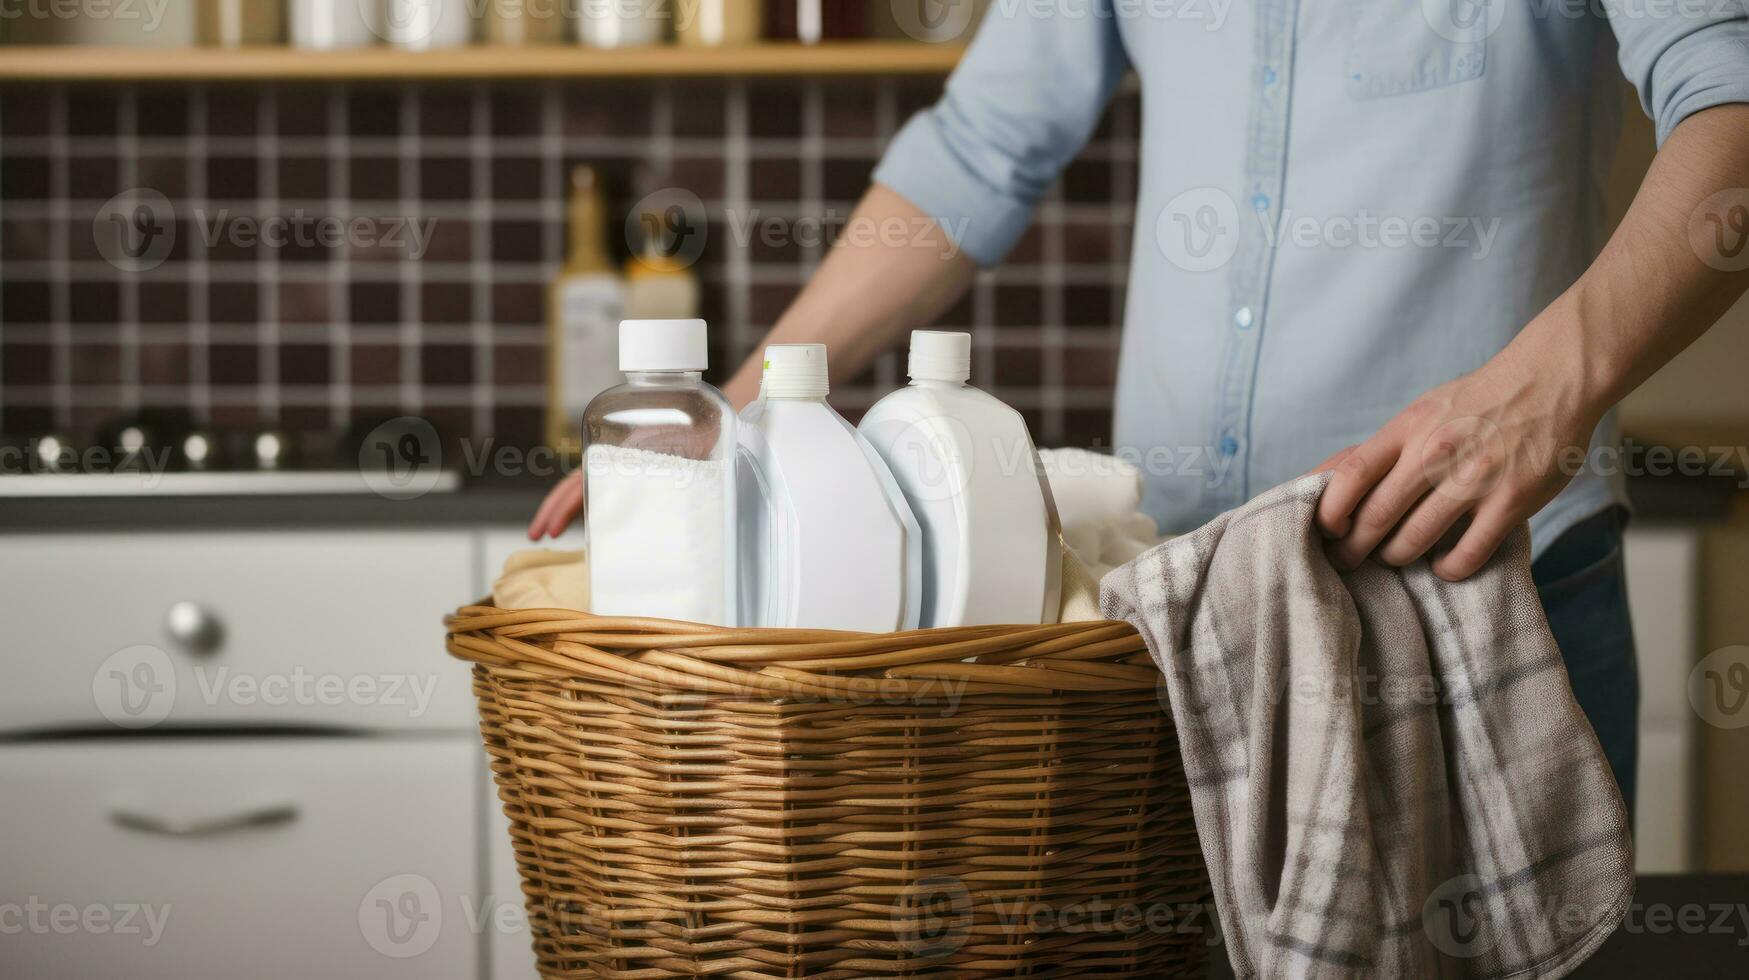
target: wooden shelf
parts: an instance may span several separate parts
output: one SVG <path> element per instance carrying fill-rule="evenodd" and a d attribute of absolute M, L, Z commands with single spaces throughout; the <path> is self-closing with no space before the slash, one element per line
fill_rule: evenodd
<path fill-rule="evenodd" d="M 412 52 L 379 48 L 326 52 L 267 47 L 231 49 L 15 46 L 0 48 L 0 81 L 397 80 L 401 79 L 668 78 L 682 77 L 939 75 L 951 71 L 963 51 L 962 46 L 882 41 L 841 42 L 810 45 L 771 43 L 731 48 L 683 48 L 668 46 L 598 51 L 574 46 L 476 47 L 440 51 Z"/>

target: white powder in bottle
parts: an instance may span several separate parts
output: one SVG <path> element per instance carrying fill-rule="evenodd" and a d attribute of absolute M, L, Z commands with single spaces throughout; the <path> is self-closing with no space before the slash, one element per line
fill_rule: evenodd
<path fill-rule="evenodd" d="M 597 444 L 585 452 L 587 557 L 591 582 L 591 611 L 599 615 L 654 617 L 714 625 L 732 625 L 731 583 L 726 572 L 733 547 L 731 461 L 697 460 L 639 449 Z"/>

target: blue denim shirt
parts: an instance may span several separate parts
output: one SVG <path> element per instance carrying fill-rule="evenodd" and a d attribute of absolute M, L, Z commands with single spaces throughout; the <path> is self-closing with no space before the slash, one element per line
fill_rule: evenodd
<path fill-rule="evenodd" d="M 1133 66 L 1142 91 L 1141 171 L 1118 383 L 1114 440 L 1148 475 L 1144 508 L 1169 532 L 1189 529 L 1370 436 L 1422 392 L 1481 366 L 1586 269 L 1605 237 L 1604 185 L 1619 127 L 1616 62 L 1637 87 L 1661 142 L 1686 115 L 1717 104 L 1749 101 L 1749 14 L 1742 0 L 1448 0 L 1253 0 L 996 0 L 939 103 L 908 121 L 874 176 L 944 223 L 979 264 L 997 263 L 1029 224 L 1032 208 L 1087 139 L 1115 88 Z M 1622 498 L 1619 475 L 1587 469 L 1531 522 L 1538 551 L 1566 528 Z M 1617 441 L 1613 411 L 1595 433 L 1593 448 Z"/>

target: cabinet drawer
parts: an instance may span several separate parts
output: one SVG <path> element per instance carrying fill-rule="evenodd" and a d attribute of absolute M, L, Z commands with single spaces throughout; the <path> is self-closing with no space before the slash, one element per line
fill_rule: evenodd
<path fill-rule="evenodd" d="M 205 740 L 133 736 L 91 741 L 13 744 L 0 748 L 0 876 L 5 935 L 0 941 L 0 976 L 77 980 L 95 977 L 166 978 L 472 978 L 478 976 L 479 940 L 465 909 L 476 888 L 478 785 L 477 746 L 462 736 L 396 739 L 328 738 Z"/>
<path fill-rule="evenodd" d="M 13 535 L 1 540 L 0 595 L 7 627 L 0 644 L 9 683 L 0 686 L 0 728 L 15 730 L 96 725 L 146 728 L 161 724 L 241 724 L 470 729 L 475 725 L 468 670 L 443 652 L 441 613 L 474 597 L 474 536 L 465 532 L 395 531 L 325 532 Z"/>

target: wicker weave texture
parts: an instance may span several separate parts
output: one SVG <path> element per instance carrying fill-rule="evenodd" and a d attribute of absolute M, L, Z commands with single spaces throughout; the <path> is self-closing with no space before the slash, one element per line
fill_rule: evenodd
<path fill-rule="evenodd" d="M 854 978 L 1166 977 L 1201 973 L 1213 929 L 1206 880 L 1173 729 L 1157 692 L 1158 675 L 1133 629 L 1118 623 L 969 628 L 875 635 L 793 630 L 729 630 L 656 620 L 607 619 L 563 610 L 504 610 L 474 605 L 448 619 L 450 652 L 474 664 L 483 735 L 512 834 L 542 973 L 546 978 Z"/>

